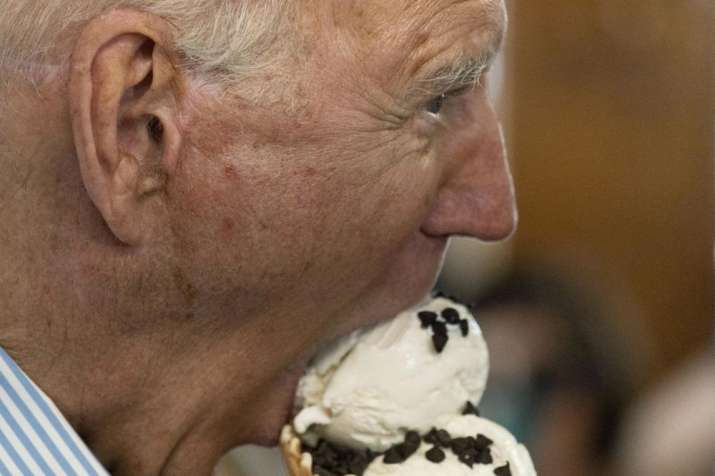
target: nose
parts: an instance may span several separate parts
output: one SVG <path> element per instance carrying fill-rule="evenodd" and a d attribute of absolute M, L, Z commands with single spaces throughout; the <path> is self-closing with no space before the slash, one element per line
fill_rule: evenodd
<path fill-rule="evenodd" d="M 508 237 L 516 228 L 517 218 L 513 183 L 505 152 L 503 136 L 499 123 L 486 97 L 473 104 L 465 122 L 444 144 L 445 173 L 434 207 L 422 227 L 423 232 L 432 236 L 471 236 L 486 241 L 496 241 Z"/>

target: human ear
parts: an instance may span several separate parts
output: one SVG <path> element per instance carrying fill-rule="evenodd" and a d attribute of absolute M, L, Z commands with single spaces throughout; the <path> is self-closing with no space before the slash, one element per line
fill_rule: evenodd
<path fill-rule="evenodd" d="M 147 13 L 129 10 L 113 10 L 90 21 L 80 33 L 72 55 L 69 82 L 69 97 L 74 139 L 83 182 L 90 197 L 114 235 L 122 242 L 129 245 L 139 245 L 150 235 L 156 220 L 156 201 L 175 167 L 181 145 L 177 116 L 181 79 L 172 57 L 171 31 L 166 21 Z"/>

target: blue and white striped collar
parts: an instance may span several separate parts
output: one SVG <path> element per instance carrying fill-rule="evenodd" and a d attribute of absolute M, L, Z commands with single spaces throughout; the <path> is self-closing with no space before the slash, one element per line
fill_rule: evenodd
<path fill-rule="evenodd" d="M 51 476 L 57 475 L 108 476 L 108 472 L 104 469 L 53 403 L 17 365 L 9 355 L 0 347 L 0 475 L 23 476 L 28 475 Z"/>

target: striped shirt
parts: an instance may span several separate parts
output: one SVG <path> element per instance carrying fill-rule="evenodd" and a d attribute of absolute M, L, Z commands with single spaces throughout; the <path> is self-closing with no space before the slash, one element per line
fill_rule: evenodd
<path fill-rule="evenodd" d="M 104 469 L 53 403 L 17 365 L 7 353 L 0 346 L 0 476 L 17 476 L 33 475 L 48 476 L 81 475 L 92 476 L 108 476 L 108 472 Z"/>

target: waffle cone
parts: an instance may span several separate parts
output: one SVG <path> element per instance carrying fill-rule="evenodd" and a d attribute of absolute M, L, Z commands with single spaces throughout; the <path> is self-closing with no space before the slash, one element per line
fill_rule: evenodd
<path fill-rule="evenodd" d="M 286 425 L 283 429 L 280 440 L 280 445 L 282 453 L 288 469 L 291 476 L 315 476 L 312 470 L 312 456 L 308 453 L 302 452 L 302 443 L 293 430 L 292 426 Z"/>

